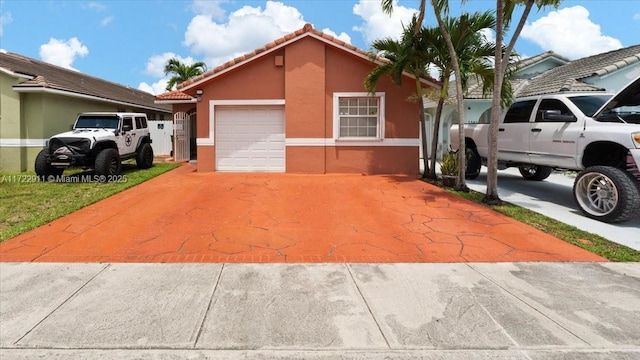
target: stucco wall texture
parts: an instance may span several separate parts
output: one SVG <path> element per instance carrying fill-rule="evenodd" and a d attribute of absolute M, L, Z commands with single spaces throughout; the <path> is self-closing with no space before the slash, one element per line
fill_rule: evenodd
<path fill-rule="evenodd" d="M 364 79 L 377 65 L 369 60 L 360 57 L 311 37 L 305 37 L 289 44 L 278 50 L 253 60 L 238 68 L 218 76 L 203 84 L 203 100 L 197 103 L 197 137 L 202 139 L 210 136 L 210 100 L 249 100 L 284 99 L 286 139 L 334 139 L 334 93 L 355 92 L 364 94 Z M 385 126 L 384 140 L 374 146 L 354 146 L 353 142 L 341 145 L 339 139 L 327 146 L 286 146 L 286 173 L 308 173 L 419 174 L 419 149 L 418 145 L 419 129 L 419 105 L 415 98 L 415 80 L 406 76 L 400 86 L 393 84 L 387 76 L 378 83 L 376 91 L 385 94 L 384 110 Z M 200 144 L 198 148 L 197 171 L 215 171 L 215 146 Z M 394 139 L 413 140 L 412 145 L 396 142 L 391 144 Z"/>

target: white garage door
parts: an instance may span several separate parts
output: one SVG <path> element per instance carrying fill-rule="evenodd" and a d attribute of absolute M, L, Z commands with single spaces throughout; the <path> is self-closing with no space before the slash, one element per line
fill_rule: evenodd
<path fill-rule="evenodd" d="M 283 107 L 244 107 L 242 108 L 222 108 L 216 109 L 215 120 L 215 138 L 216 170 L 221 171 L 254 172 L 285 172 L 285 142 L 284 111 Z"/>

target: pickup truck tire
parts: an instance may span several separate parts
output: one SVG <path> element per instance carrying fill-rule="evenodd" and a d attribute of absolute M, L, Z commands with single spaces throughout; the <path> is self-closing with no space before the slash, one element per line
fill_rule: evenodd
<path fill-rule="evenodd" d="M 119 155 L 117 150 L 112 148 L 106 148 L 101 151 L 97 156 L 95 162 L 95 166 L 94 170 L 96 175 L 101 175 L 110 176 L 119 174 L 121 164 Z"/>
<path fill-rule="evenodd" d="M 150 168 L 153 164 L 153 159 L 154 157 L 152 148 L 149 143 L 143 143 L 140 147 L 136 155 L 136 163 L 137 167 L 141 169 L 145 169 Z"/>
<path fill-rule="evenodd" d="M 573 188 L 574 197 L 582 212 L 588 217 L 609 223 L 623 222 L 637 215 L 640 210 L 640 190 L 631 174 L 621 169 L 608 166 L 593 166 L 585 169 L 577 176 Z"/>
<path fill-rule="evenodd" d="M 468 147 L 466 147 L 467 166 L 465 172 L 465 179 L 476 179 L 479 175 L 481 170 L 482 162 L 481 158 L 476 149 Z"/>
<path fill-rule="evenodd" d="M 544 180 L 549 177 L 552 171 L 552 168 L 544 166 L 534 165 L 519 165 L 518 168 L 520 173 L 524 179 L 529 180 L 536 181 L 540 181 Z"/>
<path fill-rule="evenodd" d="M 35 171 L 39 181 L 53 181 L 55 177 L 61 176 L 64 170 L 65 169 L 52 167 L 47 160 L 47 151 L 43 149 L 38 154 L 35 161 Z"/>

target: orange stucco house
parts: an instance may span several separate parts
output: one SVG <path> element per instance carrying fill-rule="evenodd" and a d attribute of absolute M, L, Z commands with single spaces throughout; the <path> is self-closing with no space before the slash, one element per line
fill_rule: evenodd
<path fill-rule="evenodd" d="M 190 152 L 197 157 L 197 171 L 216 171 L 312 173 L 419 174 L 419 103 L 410 99 L 415 97 L 415 79 L 407 74 L 401 87 L 393 84 L 388 77 L 380 81 L 374 94 L 368 94 L 364 89 L 364 79 L 382 60 L 372 61 L 368 53 L 312 28 L 308 23 L 303 28 L 179 85 L 176 91 L 158 95 L 156 103 L 173 103 L 177 150 L 177 160 L 185 160 L 189 145 L 198 149 Z M 424 87 L 440 87 L 434 79 L 421 79 Z M 180 142 L 180 138 L 188 137 L 189 130 L 193 140 Z"/>

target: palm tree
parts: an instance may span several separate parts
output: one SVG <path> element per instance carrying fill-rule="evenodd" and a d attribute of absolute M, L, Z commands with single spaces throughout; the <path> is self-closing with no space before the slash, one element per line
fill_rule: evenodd
<path fill-rule="evenodd" d="M 483 13 L 464 14 L 457 18 L 445 18 L 443 22 L 447 30 L 451 35 L 451 39 L 454 44 L 460 67 L 461 75 L 459 81 L 463 90 L 467 88 L 468 79 L 473 76 L 479 78 L 483 86 L 483 90 L 488 91 L 491 87 L 493 75 L 490 59 L 494 54 L 494 44 L 490 43 L 480 34 L 480 30 L 493 27 L 496 22 L 492 12 L 487 11 Z M 432 59 L 433 63 L 439 70 L 439 77 L 442 87 L 438 97 L 433 132 L 433 138 L 431 146 L 431 165 L 435 164 L 441 118 L 444 102 L 448 96 L 451 76 L 454 70 L 448 48 L 439 27 L 425 29 L 426 42 L 434 52 Z M 433 165 L 429 177 L 433 179 L 437 178 Z M 458 187 L 465 187 L 462 182 Z"/>
<path fill-rule="evenodd" d="M 548 6 L 558 7 L 562 0 L 496 0 L 497 19 L 495 28 L 496 32 L 496 45 L 494 82 L 496 90 L 493 94 L 491 112 L 491 120 L 489 132 L 489 152 L 488 156 L 487 189 L 482 202 L 489 204 L 499 204 L 502 202 L 499 197 L 497 185 L 497 170 L 498 166 L 497 155 L 497 147 L 498 125 L 502 111 L 500 91 L 503 83 L 508 72 L 510 67 L 507 59 L 511 59 L 511 54 L 532 7 L 536 5 L 538 9 Z M 511 38 L 508 44 L 503 47 L 504 36 L 504 32 L 509 26 L 512 20 L 513 13 L 517 5 L 524 5 L 524 9 Z M 503 53 L 499 50 L 504 48 Z"/>
<path fill-rule="evenodd" d="M 416 32 L 417 19 L 415 15 L 408 26 L 404 28 L 403 35 L 400 41 L 389 38 L 380 39 L 373 42 L 371 47 L 377 52 L 372 55 L 372 60 L 382 57 L 387 60 L 373 70 L 366 77 L 364 83 L 365 89 L 370 93 L 374 93 L 378 82 L 384 75 L 389 75 L 393 83 L 401 86 L 402 80 L 403 72 L 407 72 L 415 76 L 416 96 L 420 106 L 419 120 L 422 136 L 422 145 L 424 168 L 423 178 L 429 173 L 429 165 L 427 161 L 427 152 L 426 135 L 424 123 L 424 113 L 423 92 L 421 79 L 429 73 L 427 67 L 430 62 L 431 57 L 429 50 L 423 40 L 425 36 L 413 36 L 416 33 L 420 34 L 420 28 Z"/>
<path fill-rule="evenodd" d="M 164 71 L 165 75 L 168 75 L 172 74 L 171 78 L 168 81 L 166 88 L 167 91 L 171 91 L 174 87 L 174 86 L 199 75 L 203 74 L 207 69 L 205 62 L 196 62 L 192 64 L 188 65 L 179 61 L 177 58 L 170 58 L 165 66 Z"/>

